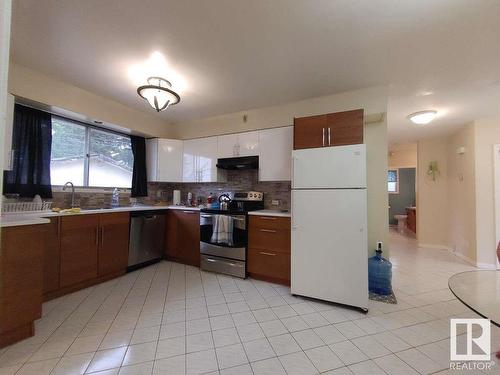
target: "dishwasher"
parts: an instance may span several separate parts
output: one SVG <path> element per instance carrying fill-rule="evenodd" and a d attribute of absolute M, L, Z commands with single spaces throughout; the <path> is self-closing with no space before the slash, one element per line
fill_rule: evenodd
<path fill-rule="evenodd" d="M 130 228 L 129 254 L 127 271 L 131 271 L 144 266 L 160 261 L 162 257 L 164 248 L 165 222 L 165 217 L 166 211 L 157 210 L 151 211 L 131 211 Z"/>

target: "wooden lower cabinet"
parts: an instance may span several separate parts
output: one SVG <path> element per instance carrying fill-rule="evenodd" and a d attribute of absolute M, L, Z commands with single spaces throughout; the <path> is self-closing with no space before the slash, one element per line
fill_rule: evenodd
<path fill-rule="evenodd" d="M 65 217 L 61 217 L 61 245 L 60 286 L 65 287 L 92 279 L 97 277 L 98 273 L 98 252 L 99 230 L 99 215 L 77 215 Z"/>
<path fill-rule="evenodd" d="M 2 228 L 1 239 L 0 283 L 0 348 L 32 335 L 34 331 L 33 321 L 41 317 L 42 307 L 43 261 L 43 252 L 49 224 L 23 226 Z"/>
<path fill-rule="evenodd" d="M 53 217 L 49 219 L 51 223 L 47 225 L 48 229 L 46 233 L 46 238 L 45 247 L 43 253 L 43 293 L 49 293 L 59 289 L 60 285 L 60 225 L 61 221 L 59 217 Z"/>
<path fill-rule="evenodd" d="M 288 285 L 290 284 L 290 257 L 291 235 L 290 217 L 285 217 L 250 215 L 249 222 L 249 245 L 247 261 L 247 271 L 251 277 Z"/>
<path fill-rule="evenodd" d="M 196 266 L 200 265 L 200 220 L 198 211 L 190 210 L 171 210 L 167 213 L 166 228 L 165 253 L 167 258 L 178 261 L 185 264 Z"/>
<path fill-rule="evenodd" d="M 248 273 L 252 276 L 258 278 L 262 278 L 268 281 L 286 284 L 290 284 L 290 254 L 274 251 L 261 249 L 249 248 L 248 253 Z"/>
<path fill-rule="evenodd" d="M 99 230 L 100 238 L 98 248 L 98 276 L 103 276 L 123 272 L 127 269 L 129 241 L 130 214 L 127 212 L 121 212 L 119 213 L 112 213 L 100 215 L 99 220 Z"/>

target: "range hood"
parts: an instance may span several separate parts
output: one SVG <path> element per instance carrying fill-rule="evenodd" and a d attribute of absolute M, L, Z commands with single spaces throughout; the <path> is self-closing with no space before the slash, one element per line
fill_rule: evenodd
<path fill-rule="evenodd" d="M 247 157 L 242 157 L 224 158 L 218 159 L 217 164 L 217 168 L 228 170 L 240 170 L 259 169 L 259 156 L 249 156 Z"/>

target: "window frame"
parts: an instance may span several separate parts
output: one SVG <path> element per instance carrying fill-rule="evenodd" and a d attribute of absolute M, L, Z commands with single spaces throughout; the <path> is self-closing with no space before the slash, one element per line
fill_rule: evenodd
<path fill-rule="evenodd" d="M 388 178 L 389 172 L 394 171 L 396 172 L 396 190 L 394 191 L 389 191 L 389 188 L 387 188 L 388 190 L 388 194 L 399 194 L 399 181 L 400 183 L 399 176 L 399 168 L 388 168 L 387 175 L 387 183 L 389 183 Z"/>
<path fill-rule="evenodd" d="M 58 118 L 64 121 L 76 124 L 85 128 L 85 145 L 84 152 L 85 150 L 84 161 L 84 168 L 83 185 L 75 185 L 75 188 L 82 189 L 103 190 L 107 190 L 116 188 L 112 186 L 107 187 L 97 186 L 89 186 L 90 164 L 90 133 L 92 129 L 128 138 L 130 139 L 132 135 L 102 127 L 98 126 L 81 121 L 55 114 L 51 114 L 52 118 Z M 122 187 L 117 187 L 121 191 L 130 191 L 131 187 L 126 188 Z M 53 187 L 62 188 L 63 185 L 52 184 Z"/>

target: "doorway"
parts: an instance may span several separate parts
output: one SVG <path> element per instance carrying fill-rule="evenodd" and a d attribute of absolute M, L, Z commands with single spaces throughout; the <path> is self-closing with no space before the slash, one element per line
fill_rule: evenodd
<path fill-rule="evenodd" d="M 394 230 L 407 237 L 416 238 L 416 220 L 418 211 L 416 206 L 417 160 L 417 143 L 411 143 L 407 144 L 390 144 L 388 157 L 389 163 L 387 178 L 389 209 L 389 223 L 391 230 Z"/>

